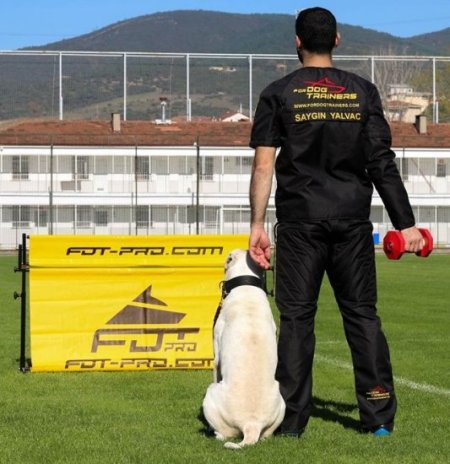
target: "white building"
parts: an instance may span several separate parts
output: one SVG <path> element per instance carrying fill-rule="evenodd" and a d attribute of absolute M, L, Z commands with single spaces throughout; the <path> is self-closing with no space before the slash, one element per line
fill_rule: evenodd
<path fill-rule="evenodd" d="M 432 100 L 432 94 L 424 92 L 415 92 L 413 88 L 405 84 L 390 84 L 388 91 L 388 98 L 386 104 L 387 113 L 390 121 L 398 121 L 406 123 L 411 123 L 415 122 L 416 117 L 424 113 Z"/>
<path fill-rule="evenodd" d="M 248 192 L 253 152 L 248 146 L 250 123 L 176 123 L 169 125 L 158 125 L 147 122 L 121 122 L 120 131 L 113 131 L 110 123 L 95 121 L 46 121 L 17 124 L 0 131 L 0 249 L 13 249 L 20 243 L 22 233 L 33 234 L 142 234 L 249 233 L 249 211 Z M 450 246 L 450 124 L 429 125 L 421 135 L 412 124 L 392 124 L 393 142 L 399 168 L 420 226 L 430 228 L 438 246 Z M 379 239 L 392 227 L 379 197 L 374 194 L 371 218 Z M 269 228 L 276 221 L 272 194 L 267 219 Z"/>

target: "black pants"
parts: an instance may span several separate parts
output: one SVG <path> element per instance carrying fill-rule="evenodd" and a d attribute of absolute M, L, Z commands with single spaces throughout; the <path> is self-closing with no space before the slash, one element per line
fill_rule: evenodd
<path fill-rule="evenodd" d="M 370 430 L 382 424 L 392 428 L 396 409 L 396 402 L 388 347 L 376 309 L 376 275 L 371 223 L 367 221 L 349 220 L 331 220 L 318 222 L 282 223 L 276 225 L 276 267 L 275 280 L 276 301 L 280 314 L 280 330 L 278 346 L 278 364 L 276 376 L 287 407 L 285 418 L 280 428 L 280 432 L 299 433 L 306 426 L 311 412 L 312 402 L 312 366 L 315 346 L 314 323 L 319 292 L 325 270 L 332 286 L 342 316 L 346 338 L 350 348 L 353 362 L 357 400 L 362 428 Z"/>

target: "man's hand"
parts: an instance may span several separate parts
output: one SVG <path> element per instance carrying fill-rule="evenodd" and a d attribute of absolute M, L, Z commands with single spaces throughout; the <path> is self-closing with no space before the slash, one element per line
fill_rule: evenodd
<path fill-rule="evenodd" d="M 422 235 L 416 226 L 401 230 L 401 233 L 404 239 L 405 243 L 405 251 L 410 252 L 416 252 L 421 250 L 425 246 L 425 241 Z"/>
<path fill-rule="evenodd" d="M 264 269 L 268 269 L 270 266 L 270 259 L 271 255 L 270 240 L 268 235 L 265 230 L 264 225 L 260 224 L 255 224 L 251 226 L 249 242 L 249 252 L 251 257 L 258 265 Z"/>

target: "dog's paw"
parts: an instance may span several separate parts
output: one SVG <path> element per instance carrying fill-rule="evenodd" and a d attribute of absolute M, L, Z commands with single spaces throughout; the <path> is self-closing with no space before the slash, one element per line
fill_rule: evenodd
<path fill-rule="evenodd" d="M 223 441 L 227 438 L 225 437 L 221 434 L 219 432 L 215 431 L 214 434 L 215 432 L 215 438 L 218 440 Z"/>

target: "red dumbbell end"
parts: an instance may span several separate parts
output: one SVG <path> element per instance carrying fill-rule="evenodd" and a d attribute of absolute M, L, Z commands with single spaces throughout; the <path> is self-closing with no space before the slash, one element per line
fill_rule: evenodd
<path fill-rule="evenodd" d="M 423 247 L 420 251 L 416 252 L 416 255 L 420 257 L 428 257 L 431 253 L 433 249 L 433 238 L 431 233 L 428 229 L 420 228 L 418 229 L 425 241 L 425 245 Z"/>
<path fill-rule="evenodd" d="M 403 237 L 401 233 L 397 231 L 389 231 L 385 236 L 383 240 L 383 248 L 385 253 L 388 258 L 392 260 L 396 260 L 400 259 L 404 252 L 405 248 L 405 242 Z"/>

